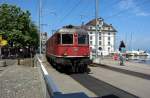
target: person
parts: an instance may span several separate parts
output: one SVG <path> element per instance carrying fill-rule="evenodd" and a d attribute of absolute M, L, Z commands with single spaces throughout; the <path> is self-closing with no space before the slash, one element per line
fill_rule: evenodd
<path fill-rule="evenodd" d="M 124 64 L 126 57 L 126 49 L 123 47 L 122 47 L 119 55 L 120 65 L 124 65 Z"/>
<path fill-rule="evenodd" d="M 124 62 L 126 58 L 126 47 L 123 41 L 120 42 L 119 51 L 120 51 L 119 55 L 120 65 L 124 65 Z"/>
<path fill-rule="evenodd" d="M 116 52 L 113 57 L 113 60 L 118 60 L 118 54 Z"/>
<path fill-rule="evenodd" d="M 120 53 L 119 56 L 120 65 L 124 65 L 124 61 L 122 53 Z"/>

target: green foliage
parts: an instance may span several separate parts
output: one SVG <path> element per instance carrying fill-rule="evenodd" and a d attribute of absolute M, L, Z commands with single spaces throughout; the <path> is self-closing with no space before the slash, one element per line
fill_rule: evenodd
<path fill-rule="evenodd" d="M 1 35 L 5 34 L 6 35 L 8 39 L 6 40 L 11 41 L 13 41 L 15 47 L 31 46 L 37 48 L 38 46 L 39 39 L 37 27 L 31 20 L 30 13 L 29 11 L 25 11 L 21 10 L 22 9 L 14 5 L 3 4 L 1 5 L 0 6 L 0 33 Z"/>

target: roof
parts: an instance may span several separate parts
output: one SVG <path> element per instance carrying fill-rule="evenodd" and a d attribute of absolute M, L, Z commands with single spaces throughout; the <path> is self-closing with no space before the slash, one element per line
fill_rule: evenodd
<path fill-rule="evenodd" d="M 93 19 L 86 24 L 84 25 L 88 26 L 92 26 L 90 25 L 95 26 L 96 24 L 96 19 Z M 103 19 L 102 18 L 98 18 L 99 22 L 103 21 Z"/>
<path fill-rule="evenodd" d="M 84 29 L 80 27 L 82 26 L 78 26 L 68 25 L 69 26 L 64 26 L 64 27 L 59 29 L 57 32 L 58 33 L 75 33 L 73 32 L 82 33 L 86 33 L 88 32 Z"/>
<path fill-rule="evenodd" d="M 102 18 L 98 18 L 99 23 L 103 22 L 102 29 L 102 31 L 108 31 L 108 30 L 103 29 L 106 27 L 110 27 L 111 29 L 110 28 L 109 32 L 117 32 L 117 30 L 111 25 L 113 24 L 109 24 L 105 23 L 103 19 Z M 92 19 L 92 20 L 85 24 L 86 28 L 85 26 L 86 30 L 89 30 L 88 26 L 95 26 L 96 24 L 96 19 Z"/>

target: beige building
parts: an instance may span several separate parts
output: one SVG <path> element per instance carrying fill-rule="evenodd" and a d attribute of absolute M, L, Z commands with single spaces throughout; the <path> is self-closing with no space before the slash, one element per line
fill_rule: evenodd
<path fill-rule="evenodd" d="M 116 32 L 117 32 L 115 28 L 111 25 L 113 24 L 109 24 L 105 23 L 103 19 L 102 18 L 98 18 L 97 25 L 98 25 L 97 29 L 98 29 L 97 39 L 98 51 L 98 55 L 109 55 L 109 53 L 114 52 L 115 48 Z M 85 25 L 89 35 L 89 42 L 90 46 L 93 51 L 94 52 L 96 45 L 96 28 L 95 30 L 96 20 L 94 19 L 90 21 L 86 24 Z"/>

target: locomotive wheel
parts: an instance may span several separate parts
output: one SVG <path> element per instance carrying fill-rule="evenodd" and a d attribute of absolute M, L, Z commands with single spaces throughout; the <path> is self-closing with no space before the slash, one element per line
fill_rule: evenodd
<path fill-rule="evenodd" d="M 72 72 L 75 73 L 76 71 L 76 70 L 75 66 L 72 66 Z"/>
<path fill-rule="evenodd" d="M 62 73 L 66 72 L 65 71 L 65 67 L 61 65 L 56 64 L 58 65 L 56 66 L 58 71 Z"/>
<path fill-rule="evenodd" d="M 67 67 L 67 71 L 69 74 L 73 72 L 73 71 L 72 67 Z"/>
<path fill-rule="evenodd" d="M 81 73 L 84 73 L 85 71 L 84 65 L 82 65 L 81 68 Z"/>
<path fill-rule="evenodd" d="M 79 68 L 76 64 L 74 67 L 75 67 L 75 73 L 78 73 L 79 72 Z"/>
<path fill-rule="evenodd" d="M 82 65 L 79 65 L 78 68 L 78 72 L 80 73 L 84 72 L 83 71 Z"/>
<path fill-rule="evenodd" d="M 87 72 L 87 65 L 81 65 L 81 73 Z"/>
<path fill-rule="evenodd" d="M 87 72 L 87 68 L 88 69 L 86 64 L 85 66 L 84 64 L 84 71 Z"/>
<path fill-rule="evenodd" d="M 80 64 L 79 69 L 79 73 L 82 73 L 82 66 Z"/>

